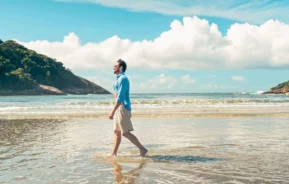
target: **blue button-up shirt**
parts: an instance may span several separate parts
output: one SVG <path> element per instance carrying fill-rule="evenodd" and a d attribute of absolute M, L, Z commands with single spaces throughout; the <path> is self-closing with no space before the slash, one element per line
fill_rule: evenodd
<path fill-rule="evenodd" d="M 127 110 L 131 110 L 131 106 L 129 94 L 130 88 L 130 84 L 128 79 L 124 72 L 123 72 L 117 76 L 117 79 L 114 85 L 113 85 L 115 93 L 117 94 L 116 102 L 120 102 Z"/>

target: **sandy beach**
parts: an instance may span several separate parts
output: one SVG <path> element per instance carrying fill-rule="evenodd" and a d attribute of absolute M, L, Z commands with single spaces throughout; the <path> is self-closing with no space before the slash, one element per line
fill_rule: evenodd
<path fill-rule="evenodd" d="M 102 118 L 83 118 L 64 120 L 58 119 L 34 119 L 0 120 L 1 138 L 0 158 L 1 162 L 0 183 L 286 183 L 289 179 L 287 174 L 289 164 L 288 160 L 289 142 L 287 117 L 201 117 L 197 118 L 132 118 L 135 128 L 134 132 L 149 150 L 147 158 L 139 158 L 136 148 L 123 138 L 119 151 L 119 157 L 112 159 L 108 157 L 112 147 L 112 121 Z"/>

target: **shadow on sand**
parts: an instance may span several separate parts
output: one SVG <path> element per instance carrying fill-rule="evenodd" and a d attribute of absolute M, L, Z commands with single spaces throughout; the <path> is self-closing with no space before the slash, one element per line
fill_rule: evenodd
<path fill-rule="evenodd" d="M 213 158 L 209 157 L 193 156 L 187 155 L 183 156 L 173 155 L 156 155 L 152 156 L 147 156 L 148 159 L 150 159 L 155 162 L 188 162 L 207 162 L 222 161 L 226 159 L 222 158 Z"/>

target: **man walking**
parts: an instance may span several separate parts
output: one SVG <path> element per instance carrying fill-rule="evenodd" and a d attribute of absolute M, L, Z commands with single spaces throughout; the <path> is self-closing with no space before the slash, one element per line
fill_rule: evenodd
<path fill-rule="evenodd" d="M 140 152 L 140 156 L 144 157 L 146 154 L 148 150 L 141 145 L 141 144 L 135 136 L 131 133 L 129 132 L 134 130 L 132 125 L 131 118 L 131 107 L 129 94 L 130 88 L 130 84 L 128 79 L 125 74 L 125 73 L 127 66 L 124 60 L 119 59 L 116 63 L 114 67 L 114 72 L 117 76 L 117 80 L 113 87 L 114 87 L 114 96 L 116 104 L 115 104 L 114 108 L 109 117 L 110 119 L 114 119 L 114 145 L 113 150 L 111 155 L 113 156 L 117 156 L 117 151 L 121 141 L 121 134 L 128 139 L 136 146 L 138 147 Z"/>

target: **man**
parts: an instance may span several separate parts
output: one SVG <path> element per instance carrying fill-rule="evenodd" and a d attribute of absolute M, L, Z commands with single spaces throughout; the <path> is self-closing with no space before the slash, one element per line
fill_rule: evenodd
<path fill-rule="evenodd" d="M 114 67 L 114 72 L 117 76 L 117 80 L 115 84 L 114 85 L 114 92 L 115 90 L 114 96 L 116 104 L 115 105 L 109 117 L 110 119 L 114 119 L 114 145 L 113 150 L 111 155 L 113 156 L 117 156 L 117 151 L 121 141 L 121 134 L 132 142 L 134 145 L 138 147 L 140 152 L 140 156 L 144 157 L 146 154 L 148 150 L 141 145 L 141 144 L 135 136 L 131 133 L 129 132 L 134 130 L 131 121 L 131 107 L 129 93 L 130 88 L 130 84 L 128 79 L 125 74 L 125 73 L 127 66 L 125 62 L 123 60 L 119 59 L 116 63 Z"/>

